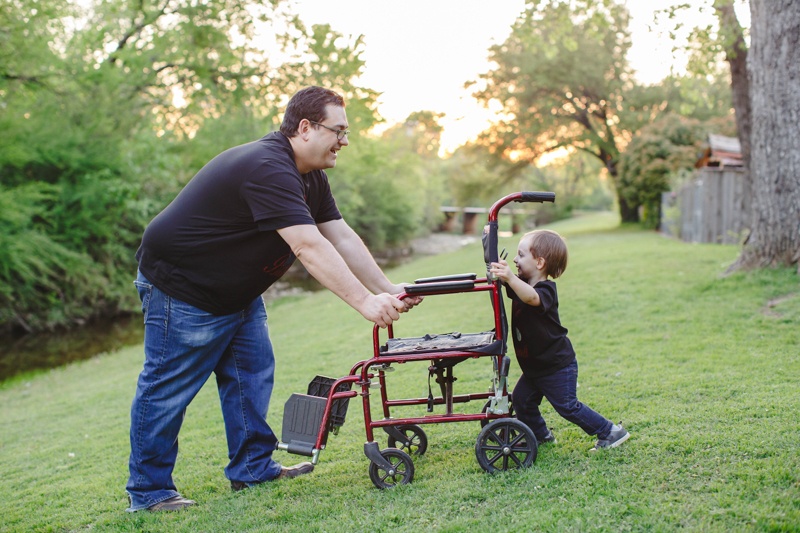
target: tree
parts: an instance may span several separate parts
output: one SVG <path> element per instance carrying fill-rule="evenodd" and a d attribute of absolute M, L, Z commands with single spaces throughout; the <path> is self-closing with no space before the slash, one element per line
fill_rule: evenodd
<path fill-rule="evenodd" d="M 390 135 L 384 135 L 384 138 L 392 136 L 408 139 L 411 143 L 410 149 L 421 156 L 428 159 L 433 159 L 437 158 L 441 144 L 441 135 L 444 129 L 439 122 L 445 115 L 442 113 L 437 113 L 429 111 L 419 111 L 411 113 L 400 127 L 391 128 L 395 131 Z"/>
<path fill-rule="evenodd" d="M 279 110 L 294 92 L 309 85 L 325 86 L 343 95 L 346 101 L 348 121 L 352 132 L 350 139 L 361 138 L 379 121 L 377 114 L 377 92 L 359 86 L 355 82 L 363 72 L 363 37 L 350 38 L 332 30 L 330 25 L 315 25 L 309 28 L 299 19 L 291 18 L 292 30 L 277 37 L 277 44 L 284 50 L 285 62 L 273 67 L 267 66 L 267 58 L 258 59 L 268 71 L 268 78 L 258 78 L 260 94 L 250 97 L 246 103 L 230 102 L 225 105 L 225 113 L 205 118 L 193 138 L 193 142 L 185 148 L 189 168 L 195 171 L 223 149 L 255 139 L 280 126 Z"/>
<path fill-rule="evenodd" d="M 487 147 L 476 143 L 468 143 L 458 149 L 446 160 L 447 184 L 449 195 L 447 200 L 449 204 L 463 207 L 481 205 L 491 205 L 494 200 L 503 195 L 503 190 L 512 190 L 521 188 L 523 181 L 523 171 L 519 169 L 514 170 L 512 163 L 505 159 L 492 156 Z"/>
<path fill-rule="evenodd" d="M 800 3 L 792 0 L 751 0 L 751 45 L 749 53 L 750 95 L 752 127 L 751 143 L 752 209 L 750 235 L 734 268 L 746 268 L 785 265 L 797 265 L 800 274 L 800 85 L 796 68 L 800 63 Z"/>
<path fill-rule="evenodd" d="M 725 56 L 730 68 L 732 96 L 739 139 L 745 168 L 749 168 L 751 147 L 751 120 L 750 81 L 747 66 L 747 58 L 748 50 L 743 30 L 739 22 L 734 9 L 734 0 L 714 0 L 714 6 L 720 25 L 720 37 Z"/>
<path fill-rule="evenodd" d="M 718 79 L 723 75 L 718 66 L 724 61 L 728 65 L 725 77 L 728 81 L 728 90 L 732 98 L 737 128 L 737 135 L 740 141 L 745 167 L 749 167 L 751 126 L 750 95 L 750 85 L 747 64 L 748 49 L 745 32 L 739 21 L 734 8 L 737 0 L 711 0 L 711 5 L 716 15 L 717 23 L 702 27 L 693 27 L 687 47 L 690 56 L 687 68 L 689 73 L 685 78 L 697 80 Z M 692 8 L 687 4 L 681 4 L 662 11 L 672 19 L 680 12 L 698 8 Z"/>
<path fill-rule="evenodd" d="M 352 85 L 360 69 L 358 43 L 343 42 L 325 26 L 308 31 L 280 9 L 284 0 L 250 3 L 227 0 L 184 2 L 179 0 L 74 2 L 70 0 L 12 0 L 0 6 L 0 168 L 0 329 L 30 331 L 75 324 L 91 317 L 135 308 L 135 293 L 129 289 L 131 272 L 135 272 L 134 254 L 145 225 L 201 165 L 224 148 L 253 139 L 275 128 L 293 81 L 309 81 L 309 71 L 351 90 L 354 115 L 368 128 L 375 120 L 371 94 Z M 295 69 L 274 62 L 264 44 L 277 32 L 256 33 L 273 21 L 287 33 L 278 41 L 288 48 L 315 53 L 313 66 Z"/>
<path fill-rule="evenodd" d="M 516 170 L 522 169 L 545 153 L 564 148 L 575 149 L 588 153 L 600 160 L 616 185 L 620 151 L 640 126 L 651 121 L 664 103 L 662 90 L 635 86 L 625 57 L 630 45 L 628 30 L 628 13 L 624 6 L 611 0 L 529 0 L 524 11 L 513 26 L 511 34 L 505 42 L 490 49 L 490 58 L 498 66 L 481 77 L 484 85 L 474 94 L 483 103 L 499 102 L 509 120 L 495 125 L 479 140 L 499 155 L 517 162 Z M 637 206 L 630 205 L 625 197 L 618 194 L 620 213 L 624 221 L 638 221 Z"/>
<path fill-rule="evenodd" d="M 380 137 L 370 136 L 355 136 L 344 154 L 344 164 L 328 171 L 331 178 L 331 186 L 339 206 L 349 223 L 371 248 L 379 251 L 386 247 L 406 244 L 412 237 L 439 223 L 442 189 L 445 179 L 442 171 L 443 163 L 437 154 L 442 127 L 438 122 L 440 115 L 426 111 L 419 111 L 410 114 L 404 122 L 388 128 Z"/>
<path fill-rule="evenodd" d="M 661 193 L 670 190 L 670 178 L 679 171 L 693 168 L 708 133 L 699 121 L 674 114 L 666 114 L 654 123 L 642 128 L 633 139 L 621 157 L 618 187 L 621 193 L 630 204 L 643 206 L 643 222 L 646 227 L 653 229 L 657 228 L 660 220 Z"/>

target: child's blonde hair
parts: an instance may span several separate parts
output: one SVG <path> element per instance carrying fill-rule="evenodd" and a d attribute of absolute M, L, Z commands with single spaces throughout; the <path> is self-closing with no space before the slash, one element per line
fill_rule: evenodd
<path fill-rule="evenodd" d="M 568 261 L 568 252 L 565 240 L 557 233 L 551 230 L 542 229 L 532 231 L 524 235 L 523 239 L 529 239 L 530 252 L 534 258 L 542 257 L 545 261 L 545 274 L 551 278 L 555 279 L 562 275 L 566 269 Z"/>

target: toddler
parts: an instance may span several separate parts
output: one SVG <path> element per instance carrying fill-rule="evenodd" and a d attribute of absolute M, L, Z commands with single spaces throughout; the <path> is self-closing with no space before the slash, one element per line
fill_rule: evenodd
<path fill-rule="evenodd" d="M 562 275 L 567 265 L 568 253 L 565 241 L 558 233 L 550 230 L 536 230 L 523 235 L 514 261 L 518 274 L 514 276 L 505 260 L 490 264 L 490 272 L 505 283 L 512 306 L 511 335 L 522 374 L 512 393 L 513 405 L 518 419 L 530 427 L 540 444 L 556 441 L 539 410 L 542 399 L 546 398 L 560 416 L 577 425 L 588 434 L 597 436 L 597 441 L 593 449 L 618 447 L 631 436 L 621 425 L 616 425 L 587 406 L 578 401 L 576 392 L 578 368 L 575 352 L 567 335 L 568 330 L 561 325 L 558 312 L 558 299 L 555 279 Z"/>

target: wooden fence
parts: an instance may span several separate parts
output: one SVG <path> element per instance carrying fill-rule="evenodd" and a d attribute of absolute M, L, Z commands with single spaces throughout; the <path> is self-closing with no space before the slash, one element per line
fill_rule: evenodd
<path fill-rule="evenodd" d="M 688 242 L 734 244 L 741 243 L 749 228 L 750 219 L 751 197 L 745 172 L 737 168 L 726 168 L 704 167 L 697 171 L 693 179 L 680 190 L 662 194 L 661 231 Z"/>

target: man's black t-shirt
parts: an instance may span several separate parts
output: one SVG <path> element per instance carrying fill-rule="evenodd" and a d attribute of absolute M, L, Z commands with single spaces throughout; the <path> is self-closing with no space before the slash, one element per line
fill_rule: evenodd
<path fill-rule="evenodd" d="M 144 233 L 141 246 L 136 254 L 142 274 L 158 288 L 169 295 L 213 314 L 223 315 L 241 311 L 286 272 L 296 258 L 276 230 L 296 225 L 317 224 L 342 218 L 331 193 L 326 173 L 316 170 L 301 176 L 297 168 L 289 139 L 279 132 L 273 132 L 259 140 L 232 148 L 219 155 L 203 167 L 167 207 L 151 221 Z"/>
<path fill-rule="evenodd" d="M 549 375 L 571 364 L 576 358 L 574 350 L 567 335 L 568 330 L 561 325 L 558 310 L 558 299 L 555 281 L 545 280 L 537 283 L 534 287 L 538 294 L 541 302 L 541 306 L 532 306 L 521 301 L 511 288 L 507 286 L 507 293 L 512 302 L 512 337 L 518 362 L 524 374 L 530 377 L 539 377 Z"/>

